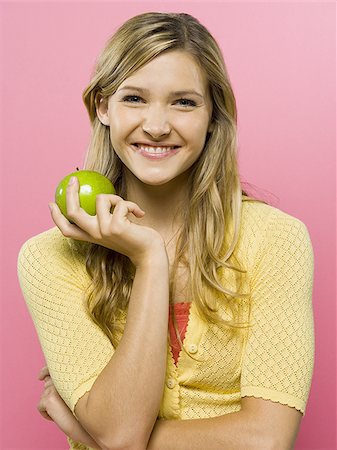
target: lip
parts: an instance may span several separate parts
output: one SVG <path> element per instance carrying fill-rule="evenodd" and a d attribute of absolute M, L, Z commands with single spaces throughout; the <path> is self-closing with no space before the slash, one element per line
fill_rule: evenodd
<path fill-rule="evenodd" d="M 138 142 L 135 142 L 131 145 L 138 146 L 160 147 L 179 147 L 177 144 L 164 142 L 159 142 L 142 141 Z"/>
<path fill-rule="evenodd" d="M 181 148 L 173 145 L 167 145 L 160 144 L 162 145 L 157 145 L 157 147 L 177 147 L 164 153 L 150 153 L 146 152 L 140 148 L 141 145 L 146 146 L 155 147 L 154 143 L 148 144 L 149 143 L 146 144 L 142 142 L 143 143 L 132 144 L 132 147 L 134 151 L 147 159 L 152 160 L 161 160 L 169 158 L 176 154 L 180 149 Z"/>

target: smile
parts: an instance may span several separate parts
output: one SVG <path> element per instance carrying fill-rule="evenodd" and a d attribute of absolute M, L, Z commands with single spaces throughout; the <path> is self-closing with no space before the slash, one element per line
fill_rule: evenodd
<path fill-rule="evenodd" d="M 133 144 L 133 146 L 139 154 L 150 159 L 162 159 L 170 156 L 176 154 L 179 148 L 178 146 L 150 146 L 142 144 Z"/>

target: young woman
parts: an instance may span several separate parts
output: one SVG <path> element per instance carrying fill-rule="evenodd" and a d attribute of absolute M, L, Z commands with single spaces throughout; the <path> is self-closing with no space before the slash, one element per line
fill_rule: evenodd
<path fill-rule="evenodd" d="M 302 222 L 278 209 L 248 197 L 241 189 L 237 165 L 236 104 L 219 47 L 204 26 L 187 14 L 146 13 L 128 20 L 108 42 L 97 62 L 96 70 L 83 96 L 92 124 L 92 136 L 85 167 L 100 172 L 111 179 L 118 194 L 97 196 L 97 216 L 89 216 L 79 205 L 77 178 L 71 181 L 67 190 L 68 221 L 53 202 L 50 206 L 55 227 L 32 238 L 20 250 L 18 265 L 20 283 L 40 340 L 47 364 L 39 375 L 46 385 L 38 407 L 43 416 L 54 421 L 68 437 L 72 448 L 173 450 L 259 449 L 289 449 L 293 447 L 308 398 L 312 378 L 314 341 L 311 297 L 312 291 L 313 255 L 308 231 Z"/>

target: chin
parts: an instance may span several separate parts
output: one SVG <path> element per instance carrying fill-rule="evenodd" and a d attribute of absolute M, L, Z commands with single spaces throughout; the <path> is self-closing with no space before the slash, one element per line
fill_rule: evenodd
<path fill-rule="evenodd" d="M 143 183 L 152 186 L 163 186 L 173 180 L 170 179 L 168 180 L 142 180 Z"/>
<path fill-rule="evenodd" d="M 142 183 L 151 186 L 161 186 L 166 184 L 174 180 L 175 176 L 174 178 L 168 178 L 166 175 L 165 177 L 156 174 L 147 174 L 145 177 L 143 173 L 142 176 L 137 176 L 138 180 Z"/>

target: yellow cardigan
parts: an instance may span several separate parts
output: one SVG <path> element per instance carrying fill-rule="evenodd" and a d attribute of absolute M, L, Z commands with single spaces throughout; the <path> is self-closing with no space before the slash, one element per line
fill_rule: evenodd
<path fill-rule="evenodd" d="M 235 255 L 247 273 L 240 289 L 251 294 L 245 299 L 240 299 L 239 306 L 243 320 L 248 320 L 253 326 L 238 334 L 223 326 L 208 324 L 200 319 L 196 306 L 192 303 L 184 344 L 188 351 L 200 361 L 195 361 L 182 351 L 176 367 L 168 341 L 166 381 L 159 413 L 159 418 L 178 419 L 206 418 L 239 411 L 241 397 L 254 396 L 294 407 L 304 414 L 310 390 L 314 361 L 314 332 L 312 302 L 313 264 L 313 250 L 306 226 L 299 220 L 278 209 L 262 203 L 246 201 L 242 203 L 241 228 Z M 57 390 L 73 412 L 78 399 L 89 391 L 97 377 L 113 355 L 114 350 L 108 338 L 88 316 L 84 306 L 85 298 L 84 293 L 90 282 L 83 259 L 74 253 L 67 240 L 56 227 L 29 239 L 22 247 L 18 259 L 18 275 L 23 294 L 37 332 L 46 361 Z M 238 290 L 232 270 L 224 269 L 222 273 L 223 285 L 234 291 Z M 223 318 L 229 318 L 227 309 L 219 302 L 219 312 Z M 68 439 L 72 448 L 87 448 Z M 126 313 L 120 318 L 123 324 L 126 320 Z M 144 364 L 146 364 L 146 349 L 144 349 Z"/>

